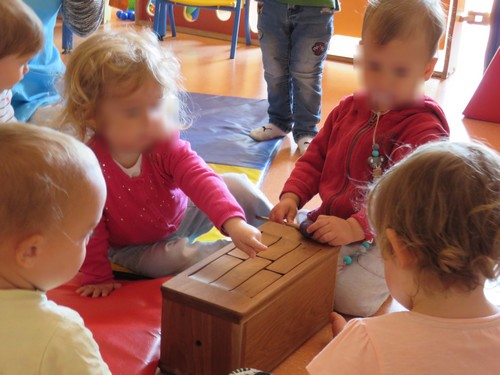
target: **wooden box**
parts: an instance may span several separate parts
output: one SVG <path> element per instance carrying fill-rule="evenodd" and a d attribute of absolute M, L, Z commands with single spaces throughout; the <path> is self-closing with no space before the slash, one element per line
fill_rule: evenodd
<path fill-rule="evenodd" d="M 270 248 L 253 259 L 231 244 L 168 281 L 162 287 L 163 303 L 160 369 L 167 374 L 184 375 L 225 375 L 239 367 L 251 367 L 270 371 L 327 323 L 333 306 L 338 250 L 306 239 L 295 229 L 271 222 L 262 225 L 263 241 Z"/>

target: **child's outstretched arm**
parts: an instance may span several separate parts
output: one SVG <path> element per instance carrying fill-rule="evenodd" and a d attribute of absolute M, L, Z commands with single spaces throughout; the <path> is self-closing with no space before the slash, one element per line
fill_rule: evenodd
<path fill-rule="evenodd" d="M 260 242 L 261 234 L 259 230 L 246 223 L 244 212 L 230 192 L 223 179 L 212 170 L 196 153 L 191 150 L 189 143 L 176 138 L 163 145 L 158 151 L 153 151 L 152 158 L 166 175 L 173 176 L 174 181 L 199 209 L 203 211 L 217 228 L 230 236 L 237 247 L 246 252 L 253 258 L 259 252 L 268 248 Z"/>
<path fill-rule="evenodd" d="M 109 234 L 103 217 L 97 227 L 96 227 L 87 247 L 87 252 L 86 257 L 80 271 L 83 273 L 82 286 L 75 291 L 82 296 L 95 298 L 107 296 L 115 290 L 121 287 L 121 284 L 114 282 L 111 266 L 108 257 L 108 251 L 109 245 L 108 240 Z"/>

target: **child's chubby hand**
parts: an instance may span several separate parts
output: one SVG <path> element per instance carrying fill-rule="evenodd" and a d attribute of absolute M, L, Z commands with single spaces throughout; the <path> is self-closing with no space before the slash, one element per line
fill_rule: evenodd
<path fill-rule="evenodd" d="M 281 198 L 279 203 L 273 208 L 270 214 L 270 219 L 279 223 L 281 223 L 285 220 L 290 223 L 293 223 L 298 212 L 299 198 L 296 194 L 292 193 L 285 193 Z"/>
<path fill-rule="evenodd" d="M 76 292 L 77 293 L 84 297 L 89 297 L 93 298 L 106 297 L 110 295 L 114 290 L 118 289 L 122 286 L 120 283 L 110 282 L 109 283 L 97 284 L 93 284 L 85 285 L 77 289 Z"/>
<path fill-rule="evenodd" d="M 261 232 L 256 228 L 248 224 L 240 218 L 231 218 L 225 222 L 223 226 L 225 231 L 231 238 L 236 247 L 247 253 L 251 258 L 255 258 L 256 254 L 267 249 L 267 246 L 261 243 Z"/>
<path fill-rule="evenodd" d="M 307 231 L 312 234 L 313 239 L 321 243 L 326 243 L 332 246 L 340 246 L 349 244 L 355 242 L 362 241 L 365 237 L 363 229 L 356 219 L 350 218 L 346 220 L 335 216 L 320 215 L 315 222 L 308 227 Z"/>

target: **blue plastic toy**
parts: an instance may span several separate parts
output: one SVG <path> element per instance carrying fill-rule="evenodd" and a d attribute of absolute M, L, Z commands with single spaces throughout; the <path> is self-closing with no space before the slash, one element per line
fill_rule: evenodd
<path fill-rule="evenodd" d="M 118 10 L 116 13 L 117 17 L 121 20 L 126 21 L 126 20 L 135 21 L 135 11 L 133 10 L 121 11 L 123 10 Z"/>

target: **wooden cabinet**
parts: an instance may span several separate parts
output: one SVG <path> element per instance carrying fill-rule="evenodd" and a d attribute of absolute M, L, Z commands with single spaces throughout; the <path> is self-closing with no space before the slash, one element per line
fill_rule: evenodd
<path fill-rule="evenodd" d="M 161 352 L 160 367 L 166 374 L 215 375 L 224 375 L 239 367 L 250 367 L 271 370 L 327 323 L 333 306 L 338 250 L 303 238 L 295 229 L 271 222 L 262 226 L 263 241 L 270 248 L 253 259 L 231 244 L 165 283 L 162 288 L 163 300 Z"/>

